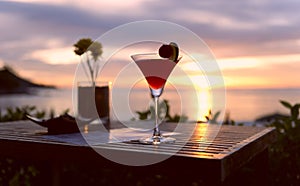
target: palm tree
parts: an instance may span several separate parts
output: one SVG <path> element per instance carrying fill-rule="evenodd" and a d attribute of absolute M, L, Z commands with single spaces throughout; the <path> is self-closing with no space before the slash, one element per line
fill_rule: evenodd
<path fill-rule="evenodd" d="M 74 51 L 77 55 L 81 56 L 84 54 L 86 54 L 86 63 L 83 63 L 83 69 L 87 76 L 91 80 L 94 85 L 98 74 L 99 66 L 98 60 L 99 58 L 102 54 L 103 53 L 102 48 L 102 44 L 89 38 L 83 38 L 73 45 L 75 47 Z M 87 70 L 86 68 L 88 68 L 88 72 Z M 83 58 L 80 59 L 83 60 Z M 88 73 L 89 70 L 89 75 Z"/>

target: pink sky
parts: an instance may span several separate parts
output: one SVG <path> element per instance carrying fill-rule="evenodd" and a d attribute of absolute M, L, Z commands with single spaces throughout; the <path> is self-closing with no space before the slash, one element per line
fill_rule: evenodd
<path fill-rule="evenodd" d="M 151 19 L 170 21 L 181 25 L 191 30 L 205 41 L 212 50 L 221 69 L 227 87 L 240 88 L 265 88 L 300 87 L 300 64 L 300 16 L 296 9 L 300 6 L 300 2 L 291 0 L 267 0 L 225 1 L 212 0 L 206 1 L 184 1 L 176 0 L 156 1 L 138 0 L 121 3 L 122 1 L 112 0 L 108 1 L 50 0 L 41 1 L 37 0 L 19 0 L 15 1 L 0 1 L 1 42 L 0 49 L 0 65 L 7 64 L 13 67 L 19 74 L 36 82 L 68 87 L 72 86 L 75 71 L 80 58 L 74 54 L 72 45 L 80 38 L 85 37 L 97 38 L 114 27 L 133 21 Z M 107 50 L 104 45 L 103 51 Z"/>

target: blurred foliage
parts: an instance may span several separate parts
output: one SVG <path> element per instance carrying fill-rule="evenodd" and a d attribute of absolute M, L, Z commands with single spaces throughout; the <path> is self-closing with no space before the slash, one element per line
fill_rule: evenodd
<path fill-rule="evenodd" d="M 271 147 L 270 152 L 270 162 L 271 178 L 272 176 L 271 183 L 273 185 L 300 185 L 300 124 L 299 113 L 300 103 L 292 105 L 288 102 L 280 100 L 280 102 L 285 108 L 289 109 L 290 113 L 289 117 L 278 118 L 271 122 L 268 126 L 275 127 L 277 132 L 277 140 L 275 144 Z"/>
<path fill-rule="evenodd" d="M 158 114 L 160 119 L 164 119 L 167 122 L 174 122 L 178 123 L 180 120 L 180 122 L 184 122 L 188 120 L 188 117 L 185 115 L 180 115 L 176 114 L 173 116 L 170 115 L 170 106 L 168 100 L 165 100 L 165 99 L 161 102 L 159 102 L 158 107 Z M 140 120 L 154 119 L 155 117 L 155 111 L 154 106 L 150 106 L 150 107 L 148 110 L 144 111 L 136 111 L 136 112 L 138 115 Z"/>
<path fill-rule="evenodd" d="M 273 118 L 270 122 L 265 125 L 268 127 L 275 127 L 277 134 L 277 139 L 275 143 L 270 147 L 269 155 L 270 161 L 270 167 L 269 165 L 270 173 L 270 185 L 300 185 L 300 123 L 299 114 L 300 104 L 298 103 L 293 105 L 286 101 L 280 100 L 280 102 L 285 108 L 289 109 L 290 113 L 288 117 L 279 117 Z M 220 115 L 220 111 L 213 113 L 210 109 L 208 115 L 204 117 L 208 120 L 206 121 L 201 121 L 198 123 L 205 122 L 212 123 L 217 123 L 218 118 Z M 224 125 L 236 125 L 240 126 L 244 123 L 237 123 L 231 119 L 229 113 L 226 113 L 225 118 L 223 122 Z"/>
<path fill-rule="evenodd" d="M 288 117 L 277 118 L 271 121 L 267 126 L 276 128 L 277 134 L 277 140 L 270 148 L 269 155 L 270 161 L 269 165 L 270 173 L 270 185 L 291 185 L 299 185 L 300 181 L 300 121 L 299 114 L 300 104 L 293 104 L 281 100 L 280 102 L 284 107 L 288 109 L 290 113 Z M 2 158 L 0 161 L 0 185 L 30 185 L 37 179 L 43 179 L 41 175 L 46 170 L 39 168 L 35 168 L 39 165 L 34 165 L 19 163 L 14 160 Z M 74 170 L 69 168 L 68 174 L 64 177 L 65 181 L 70 181 L 72 177 L 71 175 L 77 175 L 87 183 L 110 183 L 114 178 L 113 169 L 103 169 L 105 177 L 100 176 L 99 179 L 92 173 L 82 174 L 82 171 L 75 166 Z M 48 114 L 44 111 L 39 111 L 34 107 L 26 106 L 19 108 L 8 108 L 4 114 L 0 114 L 0 121 L 10 121 L 22 119 L 25 113 L 28 113 L 37 117 L 43 117 Z M 166 121 L 179 121 L 183 116 L 175 115 L 170 117 L 170 106 L 167 100 L 165 100 L 159 104 L 160 117 L 164 117 Z M 141 176 L 134 175 L 134 174 L 127 171 L 128 175 L 120 180 L 127 182 L 135 183 L 144 181 Z M 206 118 L 210 123 L 215 123 L 220 116 L 220 112 L 213 113 L 210 110 Z M 160 181 L 164 181 L 164 183 L 170 183 L 171 179 L 160 174 L 158 178 L 150 178 L 153 179 L 153 184 L 160 183 Z M 141 120 L 142 119 L 148 119 L 152 117 L 151 111 L 152 107 L 148 110 L 143 112 L 137 112 Z M 227 115 L 227 117 L 227 124 L 234 125 L 239 125 Z M 50 110 L 48 115 L 54 117 L 55 115 L 54 110 Z M 89 178 L 94 180 L 86 182 Z"/>
<path fill-rule="evenodd" d="M 269 151 L 270 165 L 269 167 L 270 171 L 270 185 L 283 185 L 287 186 L 300 185 L 300 123 L 299 114 L 300 104 L 298 103 L 293 105 L 286 101 L 280 100 L 281 105 L 288 109 L 290 113 L 288 117 L 278 117 L 274 118 L 265 125 L 268 127 L 275 127 L 277 134 L 277 139 L 275 143 L 271 146 Z M 214 115 L 210 110 L 206 118 L 208 123 L 216 123 L 219 116 L 221 112 L 216 112 Z M 230 119 L 229 113 L 227 113 L 224 120 L 223 124 L 230 125 L 243 125 L 243 123 L 236 123 L 234 120 Z"/>
<path fill-rule="evenodd" d="M 30 106 L 26 105 L 26 106 L 11 108 L 13 107 L 8 107 L 4 112 L 0 110 L 0 122 L 5 122 L 22 120 L 26 120 L 26 114 L 39 118 L 46 118 L 44 117 L 54 118 L 56 115 L 54 109 L 50 109 L 48 115 L 46 110 L 39 110 L 34 106 Z M 65 109 L 61 114 L 62 115 L 69 112 L 69 109 Z"/>
<path fill-rule="evenodd" d="M 225 125 L 231 125 L 240 126 L 244 126 L 244 123 L 239 123 L 241 122 L 237 123 L 235 120 L 231 119 L 230 114 L 228 111 L 225 116 L 225 118 L 222 124 Z"/>
<path fill-rule="evenodd" d="M 35 167 L 35 166 L 28 164 L 24 164 L 24 162 L 18 162 L 12 159 L 6 158 L 5 159 L 1 159 L 0 164 L 0 185 L 9 185 L 14 186 L 21 185 L 28 186 L 32 185 L 32 182 L 34 179 L 39 173 L 39 172 Z"/>
<path fill-rule="evenodd" d="M 31 164 L 25 164 L 22 162 L 18 162 L 13 159 L 7 158 L 0 158 L 0 185 L 20 185 L 29 186 L 35 178 L 39 173 L 37 168 Z M 26 120 L 26 114 L 28 114 L 38 118 L 42 118 L 47 117 L 52 118 L 56 116 L 54 109 L 50 109 L 49 114 L 44 110 L 39 110 L 34 106 L 21 106 L 23 107 L 8 108 L 3 112 L 0 111 L 0 122 L 5 122 L 22 120 Z M 68 113 L 70 109 L 67 109 L 61 113 L 63 114 Z"/>
<path fill-rule="evenodd" d="M 10 107 L 6 108 L 5 112 L 3 113 L 2 113 L 0 108 L 0 122 L 4 122 L 22 120 L 26 120 L 26 114 L 28 114 L 34 116 L 38 118 L 42 118 L 45 117 L 46 113 L 47 112 L 43 110 L 39 111 L 38 111 L 35 106 L 25 106 L 21 107 L 16 107 L 14 108 Z"/>
<path fill-rule="evenodd" d="M 221 112 L 219 111 L 215 112 L 217 113 L 212 113 L 211 108 L 208 113 L 209 114 L 205 116 L 205 117 L 207 121 L 198 121 L 198 123 L 202 123 L 217 124 L 218 122 L 218 117 L 220 116 Z M 242 126 L 244 125 L 243 123 L 239 123 L 235 122 L 232 118 L 231 120 L 230 114 L 228 111 L 225 116 L 225 118 L 223 122 L 221 123 L 224 125 L 233 125 Z"/>
<path fill-rule="evenodd" d="M 217 120 L 221 112 L 219 111 L 217 111 L 217 112 L 213 114 L 211 108 L 208 113 L 209 114 L 205 116 L 205 117 L 207 121 L 200 121 L 202 122 L 213 123 L 211 124 L 217 123 Z"/>

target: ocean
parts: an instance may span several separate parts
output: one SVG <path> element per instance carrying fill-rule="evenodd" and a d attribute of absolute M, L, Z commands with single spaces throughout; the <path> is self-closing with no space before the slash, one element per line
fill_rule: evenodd
<path fill-rule="evenodd" d="M 250 122 L 265 115 L 276 113 L 288 114 L 290 112 L 280 104 L 278 100 L 284 100 L 293 104 L 300 103 L 300 88 L 298 89 L 230 89 L 226 91 L 226 107 L 224 107 L 222 111 L 230 114 L 230 118 L 238 122 Z M 0 95 L 0 106 L 2 113 L 5 112 L 6 107 L 18 107 L 26 105 L 33 105 L 40 109 L 49 111 L 53 108 L 58 115 L 67 109 L 70 109 L 70 114 L 74 114 L 76 111 L 76 107 L 73 108 L 72 97 L 72 88 L 61 89 L 36 89 L 34 93 L 30 95 Z M 118 104 L 120 101 L 110 101 L 114 104 L 112 113 L 116 113 L 124 120 L 128 119 L 129 120 L 137 116 L 135 111 L 140 111 L 147 110 L 151 104 L 148 89 L 136 91 L 128 97 L 129 106 L 124 106 L 124 104 Z M 169 102 L 171 110 L 171 114 L 177 114 L 181 112 L 191 118 L 189 114 L 195 114 L 194 110 L 198 106 L 192 104 L 193 101 L 187 104 L 182 103 L 182 106 L 178 100 L 178 95 L 169 90 L 169 93 L 164 93 L 162 99 L 167 99 Z M 189 92 L 185 92 L 181 96 L 189 96 Z M 123 99 L 118 96 L 118 100 L 127 99 L 125 95 Z M 122 92 L 118 92 L 118 95 L 122 95 Z M 113 120 L 116 114 L 113 114 Z"/>

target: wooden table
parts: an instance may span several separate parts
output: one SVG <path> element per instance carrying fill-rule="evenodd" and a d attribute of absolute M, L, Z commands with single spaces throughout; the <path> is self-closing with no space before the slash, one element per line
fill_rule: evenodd
<path fill-rule="evenodd" d="M 267 151 L 269 146 L 275 139 L 275 130 L 271 128 L 243 126 L 230 126 L 226 125 L 222 126 L 203 124 L 197 124 L 193 134 L 188 140 L 187 136 L 182 133 L 175 135 L 176 141 L 174 144 L 165 144 L 158 147 L 151 145 L 144 145 L 134 142 L 136 141 L 120 142 L 94 145 L 92 149 L 89 145 L 84 145 L 45 138 L 46 129 L 39 126 L 28 121 L 0 123 L 0 156 L 5 157 L 11 157 L 21 159 L 30 159 L 43 162 L 48 161 L 59 163 L 74 162 L 87 165 L 100 168 L 104 166 L 117 169 L 125 168 L 145 174 L 153 172 L 165 173 L 183 183 L 188 179 L 203 180 L 204 183 L 211 183 L 214 185 L 226 183 L 226 180 L 231 179 L 238 170 L 250 161 L 255 160 L 259 166 L 261 176 L 264 177 L 264 171 L 267 171 Z M 148 166 L 131 166 L 121 165 L 108 160 L 95 152 L 97 150 L 123 156 L 124 158 L 134 156 L 138 159 L 141 155 L 150 156 L 168 156 L 169 158 L 162 162 Z M 183 147 L 174 155 L 170 154 L 170 150 L 182 145 Z M 161 128 L 166 130 L 172 128 L 172 124 L 167 124 Z M 211 132 L 217 134 L 214 139 L 209 136 Z M 191 130 L 189 124 L 187 124 L 186 130 Z"/>

